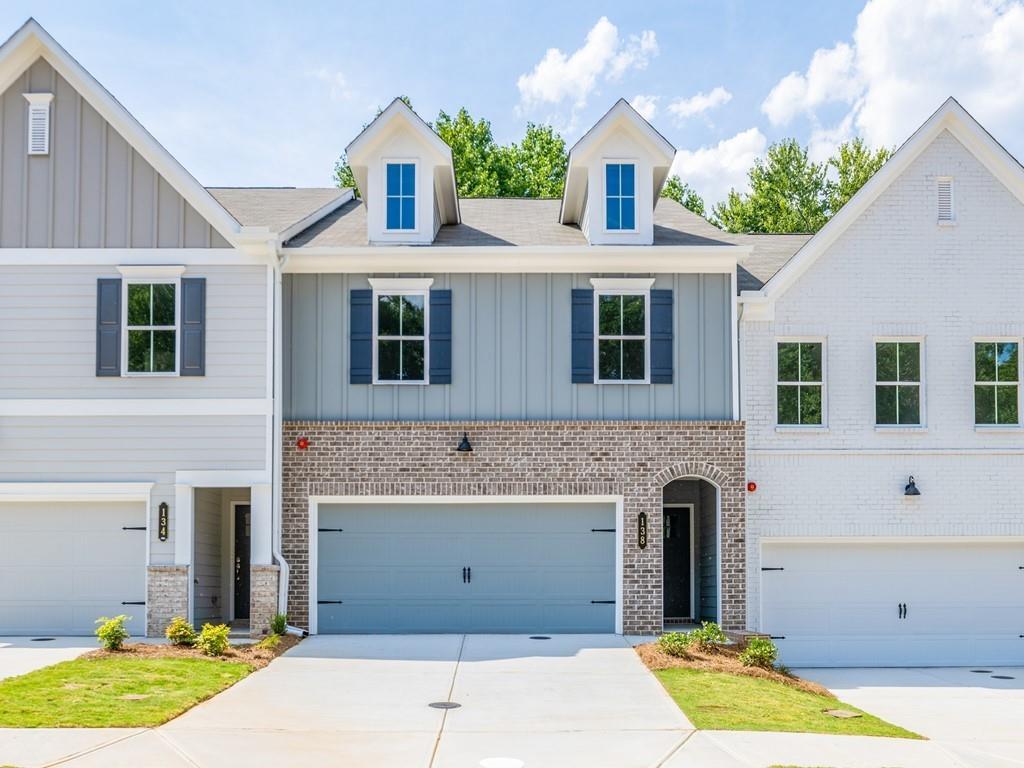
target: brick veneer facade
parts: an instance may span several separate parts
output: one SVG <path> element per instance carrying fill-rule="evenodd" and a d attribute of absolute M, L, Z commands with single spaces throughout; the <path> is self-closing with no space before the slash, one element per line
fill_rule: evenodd
<path fill-rule="evenodd" d="M 147 570 L 146 636 L 151 637 L 163 637 L 167 626 L 174 617 L 183 617 L 188 615 L 188 567 L 181 565 L 164 565 L 156 566 L 150 565 Z"/>
<path fill-rule="evenodd" d="M 703 477 L 721 487 L 721 566 L 722 624 L 731 630 L 745 627 L 745 428 L 743 422 L 677 421 L 496 421 L 492 422 L 286 422 L 284 426 L 283 477 L 283 553 L 289 565 L 289 620 L 299 626 L 308 627 L 309 551 L 308 500 L 310 496 L 391 495 L 396 496 L 621 495 L 624 500 L 623 616 L 625 633 L 661 631 L 662 614 L 661 504 L 663 486 L 680 477 Z M 642 510 L 648 514 L 649 542 L 645 550 L 638 549 L 636 517 Z M 463 455 L 455 451 L 464 430 L 468 431 L 474 452 Z M 309 448 L 300 451 L 295 445 L 299 437 L 309 438 Z"/>

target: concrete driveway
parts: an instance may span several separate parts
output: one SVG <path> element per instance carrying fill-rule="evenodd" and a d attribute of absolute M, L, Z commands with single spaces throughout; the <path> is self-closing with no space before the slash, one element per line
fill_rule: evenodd
<path fill-rule="evenodd" d="M 929 738 L 971 766 L 1024 766 L 1024 668 L 975 667 L 971 668 L 856 669 L 802 669 L 797 674 L 821 683 L 833 691 L 840 699 Z"/>
<path fill-rule="evenodd" d="M 0 637 L 0 679 L 20 675 L 44 667 L 75 658 L 98 647 L 95 638 L 83 637 L 56 637 L 43 640 L 26 637 Z"/>

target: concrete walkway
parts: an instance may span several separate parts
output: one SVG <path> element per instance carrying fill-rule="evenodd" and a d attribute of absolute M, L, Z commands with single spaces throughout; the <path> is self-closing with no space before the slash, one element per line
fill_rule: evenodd
<path fill-rule="evenodd" d="M 861 768 L 898 765 L 907 768 L 1022 767 L 995 754 L 957 751 L 943 738 L 927 741 L 795 734 L 695 731 L 654 678 L 641 664 L 625 638 L 610 636 L 556 636 L 544 641 L 518 636 L 448 636 L 312 637 L 273 664 L 165 726 L 155 729 L 89 730 L 0 730 L 0 765 L 117 768 L 219 768 L 227 763 L 259 768 L 318 765 L 350 765 L 365 768 L 559 768 L 578 765 L 599 768 L 762 768 L 772 764 Z M 460 708 L 440 711 L 427 705 L 441 701 L 459 702 Z M 849 702 L 859 704 L 848 688 L 836 691 Z M 926 730 L 891 714 L 896 723 L 921 731 Z M 1020 713 L 1014 697 L 999 699 Z"/>
<path fill-rule="evenodd" d="M 64 661 L 74 659 L 86 652 L 97 649 L 96 639 L 85 637 L 56 637 L 43 640 L 26 637 L 0 637 L 0 679 L 20 675 Z"/>

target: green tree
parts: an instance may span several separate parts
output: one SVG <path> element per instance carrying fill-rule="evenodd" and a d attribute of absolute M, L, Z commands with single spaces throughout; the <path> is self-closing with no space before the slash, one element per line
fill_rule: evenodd
<path fill-rule="evenodd" d="M 706 214 L 704 201 L 700 195 L 677 175 L 673 175 L 667 181 L 661 191 L 661 196 L 674 200 L 692 212 L 702 217 Z"/>
<path fill-rule="evenodd" d="M 714 221 L 730 232 L 794 233 L 801 232 L 817 232 L 828 220 L 828 187 L 826 177 L 827 165 L 811 162 L 806 151 L 795 139 L 786 139 L 770 146 L 764 159 L 758 158 L 748 174 L 751 192 L 743 195 L 731 189 L 726 201 L 716 204 L 713 209 Z"/>
<path fill-rule="evenodd" d="M 342 188 L 351 188 L 358 199 L 361 196 L 354 175 L 348 162 L 347 156 L 344 152 L 335 163 L 334 170 L 334 177 L 336 186 Z M 401 95 L 397 97 L 411 109 L 413 109 L 411 99 L 406 95 Z M 385 109 L 378 105 L 374 118 L 379 117 Z M 363 131 L 373 120 L 362 125 Z"/>
<path fill-rule="evenodd" d="M 459 197 L 486 197 L 500 194 L 499 179 L 495 164 L 498 148 L 494 141 L 489 120 L 474 120 L 465 107 L 461 107 L 454 117 L 441 110 L 432 126 L 438 135 L 451 147 Z"/>
<path fill-rule="evenodd" d="M 829 179 L 827 196 L 830 215 L 834 215 L 879 169 L 891 157 L 892 151 L 884 147 L 873 151 L 862 139 L 858 137 L 839 146 L 828 162 L 828 167 L 834 171 L 834 178 Z"/>
<path fill-rule="evenodd" d="M 496 172 L 500 180 L 500 195 L 511 197 L 551 198 L 561 196 L 567 165 L 567 153 L 564 139 L 549 125 L 540 125 L 530 122 L 527 126 L 523 140 L 519 144 L 513 143 L 500 147 L 495 159 Z"/>

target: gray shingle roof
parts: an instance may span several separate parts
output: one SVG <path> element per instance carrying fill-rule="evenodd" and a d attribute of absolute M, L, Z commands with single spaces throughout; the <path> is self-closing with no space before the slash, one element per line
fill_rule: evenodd
<path fill-rule="evenodd" d="M 588 242 L 576 225 L 563 225 L 558 222 L 560 199 L 462 198 L 460 202 L 463 223 L 441 227 L 432 245 L 453 247 L 522 246 L 581 246 Z M 655 209 L 654 246 L 707 246 L 752 245 L 754 251 L 741 259 L 737 282 L 739 291 L 758 289 L 788 261 L 811 235 L 732 234 L 722 231 L 706 220 L 671 200 L 662 198 Z M 367 245 L 366 209 L 361 201 L 353 199 L 288 241 L 287 247 L 338 247 Z"/>
<path fill-rule="evenodd" d="M 299 222 L 345 194 L 347 190 L 332 187 L 326 188 L 252 187 L 207 187 L 210 193 L 242 226 L 266 226 L 273 232 L 280 232 Z"/>

